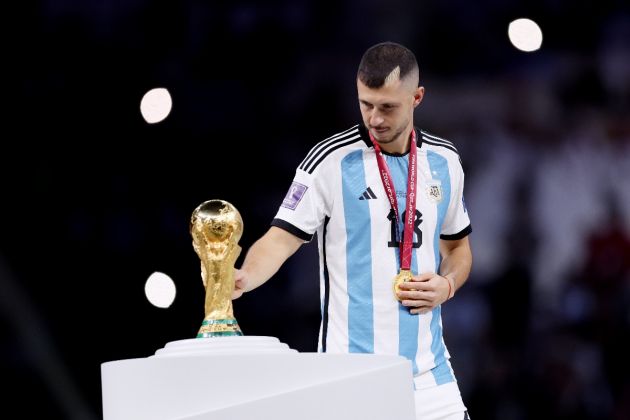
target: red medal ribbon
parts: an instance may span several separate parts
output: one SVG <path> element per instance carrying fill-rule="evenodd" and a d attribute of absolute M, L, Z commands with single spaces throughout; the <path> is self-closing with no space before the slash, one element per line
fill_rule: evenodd
<path fill-rule="evenodd" d="M 402 239 L 400 242 L 401 270 L 410 270 L 411 262 L 413 239 L 413 228 L 415 216 L 416 202 L 416 185 L 417 177 L 416 164 L 417 158 L 416 135 L 415 130 L 412 128 L 409 158 L 406 204 L 406 218 L 404 221 L 404 230 Z M 400 231 L 398 222 L 400 218 L 398 210 L 397 199 L 390 171 L 383 156 L 379 145 L 370 132 L 369 134 L 375 150 L 380 176 L 391 206 L 395 212 L 396 220 L 395 226 L 397 239 L 400 239 Z"/>

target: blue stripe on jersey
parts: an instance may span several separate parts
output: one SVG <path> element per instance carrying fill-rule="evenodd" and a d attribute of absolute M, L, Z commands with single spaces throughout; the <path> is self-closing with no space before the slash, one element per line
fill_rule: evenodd
<path fill-rule="evenodd" d="M 435 257 L 436 270 L 439 270 L 441 259 L 439 251 L 440 232 L 450 200 L 450 194 L 451 190 L 449 169 L 447 160 L 442 156 L 430 150 L 428 150 L 427 155 L 431 174 L 434 178 L 440 180 L 442 192 L 442 199 L 438 205 L 437 212 L 437 222 L 433 240 Z M 434 356 L 434 362 L 436 366 L 432 370 L 435 380 L 438 385 L 454 381 L 453 377 L 446 361 L 445 348 L 442 336 L 441 315 L 441 306 L 437 306 L 432 312 L 432 318 L 430 328 L 432 337 L 431 350 Z"/>
<path fill-rule="evenodd" d="M 399 303 L 399 354 L 407 358 L 412 362 L 413 374 L 417 374 L 419 370 L 416 361 L 418 346 L 419 317 L 410 313 L 408 308 Z M 392 176 L 395 191 L 406 193 L 407 189 L 408 169 L 408 155 L 405 157 L 393 157 L 385 155 L 386 161 Z M 397 195 L 397 200 L 399 216 L 402 217 L 404 211 L 406 206 L 406 196 L 402 195 Z M 414 274 L 418 273 L 418 264 L 416 256 L 416 252 L 412 249 L 412 256 L 411 269 Z M 397 268 L 400 269 L 400 248 L 396 248 Z M 403 218 L 399 221 L 399 231 L 402 236 L 404 231 Z M 413 241 L 419 240 L 414 236 Z"/>
<path fill-rule="evenodd" d="M 357 199 L 366 188 L 365 174 L 362 149 L 348 154 L 341 162 L 342 180 L 342 187 L 346 233 L 347 288 L 349 297 L 348 308 L 348 336 L 350 353 L 374 353 L 374 333 L 373 310 L 372 276 L 371 240 L 369 201 Z"/>

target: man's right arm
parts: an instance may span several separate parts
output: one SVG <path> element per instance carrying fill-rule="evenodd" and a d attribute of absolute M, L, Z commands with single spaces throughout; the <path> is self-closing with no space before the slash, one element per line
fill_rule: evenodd
<path fill-rule="evenodd" d="M 247 253 L 241 269 L 236 271 L 235 276 L 235 288 L 232 298 L 235 299 L 241 296 L 245 292 L 250 291 L 261 285 L 273 276 L 287 259 L 297 251 L 304 241 L 283 229 L 273 226 L 264 235 L 251 246 Z"/>

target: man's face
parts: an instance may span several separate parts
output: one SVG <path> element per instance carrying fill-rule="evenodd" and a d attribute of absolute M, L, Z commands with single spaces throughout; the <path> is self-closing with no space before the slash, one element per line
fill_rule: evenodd
<path fill-rule="evenodd" d="M 421 102 L 425 88 L 415 86 L 413 81 L 397 79 L 385 84 L 379 88 L 369 88 L 357 79 L 358 96 L 363 122 L 378 143 L 385 144 L 398 140 L 403 132 L 412 125 L 414 108 Z"/>

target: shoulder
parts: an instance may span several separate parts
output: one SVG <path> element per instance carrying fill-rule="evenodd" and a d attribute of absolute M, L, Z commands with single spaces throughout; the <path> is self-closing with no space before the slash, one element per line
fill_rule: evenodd
<path fill-rule="evenodd" d="M 461 165 L 461 158 L 455 144 L 451 141 L 442 137 L 440 137 L 426 130 L 418 130 L 420 134 L 420 138 L 424 146 L 429 150 L 435 153 L 437 153 L 447 158 L 457 160 Z"/>
<path fill-rule="evenodd" d="M 362 125 L 358 124 L 343 131 L 337 133 L 319 142 L 313 147 L 310 150 L 304 159 L 299 165 L 298 169 L 311 174 L 316 170 L 328 163 L 336 160 L 355 150 L 367 148 L 369 144 L 366 131 Z"/>
<path fill-rule="evenodd" d="M 459 156 L 459 153 L 454 143 L 451 141 L 442 137 L 440 137 L 426 130 L 419 130 L 421 139 L 423 144 L 426 144 L 428 149 L 436 151 L 441 152 L 449 151 L 454 153 Z"/>

